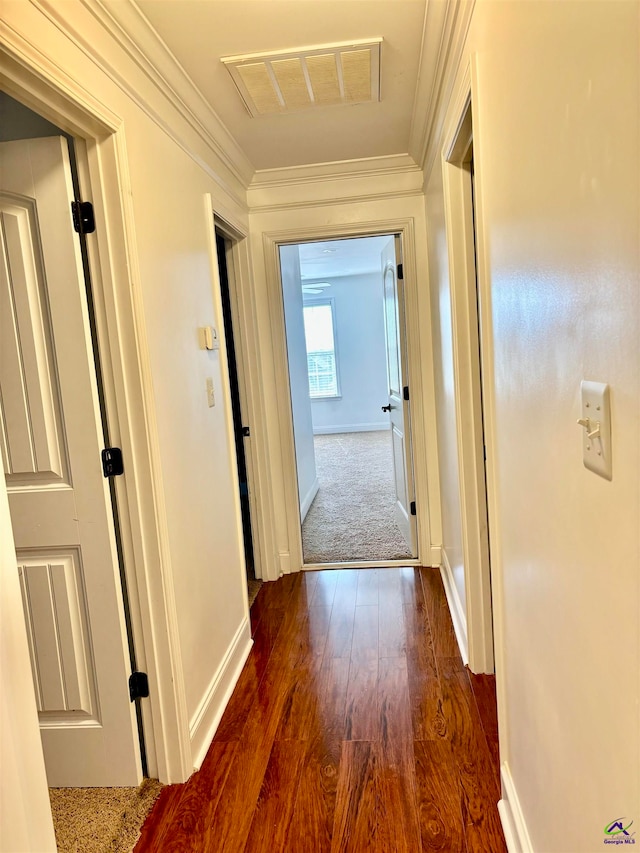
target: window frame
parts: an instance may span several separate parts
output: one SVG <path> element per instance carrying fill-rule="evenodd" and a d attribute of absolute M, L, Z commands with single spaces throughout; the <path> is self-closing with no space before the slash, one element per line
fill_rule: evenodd
<path fill-rule="evenodd" d="M 329 306 L 331 314 L 333 341 L 333 350 L 336 393 L 313 395 L 311 393 L 311 388 L 309 382 L 309 397 L 311 401 L 332 400 L 340 399 L 342 396 L 340 379 L 339 360 L 337 328 L 336 316 L 335 297 L 331 296 L 326 297 L 308 298 L 303 298 L 303 325 L 304 323 L 304 310 L 308 307 L 314 307 Z M 309 352 L 307 348 L 307 374 L 309 378 Z M 306 346 L 306 324 L 305 326 L 305 348 Z"/>

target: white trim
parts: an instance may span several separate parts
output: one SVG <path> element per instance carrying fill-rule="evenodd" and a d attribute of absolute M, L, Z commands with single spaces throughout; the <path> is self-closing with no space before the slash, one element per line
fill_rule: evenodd
<path fill-rule="evenodd" d="M 483 406 L 486 455 L 485 466 L 490 547 L 492 615 L 499 729 L 500 754 L 508 759 L 508 728 L 509 722 L 505 678 L 505 601 L 502 565 L 502 529 L 499 501 L 498 450 L 496 426 L 496 407 L 491 275 L 489 241 L 485 228 L 484 203 L 485 196 L 483 178 L 484 149 L 483 116 L 478 57 L 474 52 L 470 59 L 471 92 L 473 106 L 474 140 L 476 225 L 478 289 L 480 296 L 480 321 L 482 328 L 483 353 Z"/>
<path fill-rule="evenodd" d="M 242 621 L 196 712 L 192 717 L 190 724 L 191 752 L 192 752 L 194 769 L 199 769 L 206 755 L 226 707 L 236 685 L 253 644 L 249 619 L 246 615 Z"/>
<path fill-rule="evenodd" d="M 421 386 L 420 312 L 418 308 L 418 283 L 414 226 L 414 218 L 390 220 L 378 220 L 347 225 L 314 226 L 273 232 L 263 232 L 263 241 L 274 371 L 276 376 L 276 400 L 281 453 L 281 470 L 273 471 L 273 479 L 277 473 L 283 477 L 285 510 L 288 550 L 280 554 L 281 566 L 285 552 L 287 568 L 281 568 L 282 573 L 299 570 L 304 567 L 295 460 L 295 456 L 283 306 L 279 260 L 279 245 L 309 241 L 380 235 L 402 235 L 409 372 L 408 384 L 419 390 Z M 427 454 L 423 394 L 416 391 L 412 396 L 410 411 L 416 503 L 422 509 L 417 518 L 418 563 L 427 554 L 431 555 L 431 541 Z"/>
<path fill-rule="evenodd" d="M 437 161 L 437 141 L 441 136 L 443 128 L 443 107 L 450 98 L 457 68 L 459 67 L 472 18 L 476 0 L 447 0 L 443 3 L 427 3 L 426 8 L 421 55 L 421 61 L 415 95 L 408 153 L 422 166 L 426 186 L 432 168 Z"/>
<path fill-rule="evenodd" d="M 149 771 L 165 782 L 184 782 L 191 772 L 189 733 L 162 484 L 162 462 L 158 441 L 135 242 L 134 218 L 124 134 L 119 119 L 8 26 L 1 26 L 4 42 L 0 58 L 4 89 L 70 133 L 86 140 L 87 172 L 95 206 L 98 211 L 96 237 L 90 244 L 90 265 L 95 286 L 98 333 L 102 355 L 111 438 L 121 446 L 128 461 L 126 481 L 117 481 L 124 554 L 132 606 L 140 609 L 133 616 L 134 642 L 139 665 L 145 667 L 150 681 L 150 699 L 143 704 L 145 739 L 152 740 L 149 756 L 155 763 Z"/>
<path fill-rule="evenodd" d="M 382 157 L 375 157 L 313 164 L 280 168 L 257 170 L 254 175 L 249 189 L 263 189 L 312 183 L 319 181 L 342 181 L 347 177 L 379 177 L 391 174 L 418 173 L 422 170 L 407 153 Z"/>
<path fill-rule="evenodd" d="M 327 563 L 307 563 L 302 566 L 303 571 L 318 571 L 330 569 L 371 568 L 392 568 L 415 567 L 423 565 L 418 559 L 412 558 L 407 558 L 403 560 L 355 561 L 350 561 Z"/>
<path fill-rule="evenodd" d="M 430 554 L 430 559 L 427 565 L 430 567 L 440 567 L 442 560 L 442 546 L 432 545 L 429 552 Z"/>
<path fill-rule="evenodd" d="M 314 435 L 332 434 L 383 431 L 391 432 L 387 421 L 382 423 L 370 423 L 350 424 L 322 426 L 313 428 Z"/>
<path fill-rule="evenodd" d="M 255 576 L 259 579 L 270 579 L 269 567 L 274 561 L 275 548 L 269 545 L 273 537 L 273 500 L 261 496 L 269 495 L 270 485 L 267 462 L 268 450 L 266 439 L 265 417 L 262 409 L 264 398 L 260 392 L 259 371 L 260 358 L 258 337 L 255 331 L 255 298 L 252 291 L 255 286 L 250 264 L 247 235 L 242 228 L 223 219 L 214 210 L 214 227 L 223 234 L 226 242 L 226 258 L 240 396 L 241 410 L 244 424 L 250 426 L 250 436 L 246 438 L 244 444 L 247 469 Z M 279 574 L 272 571 L 274 580 Z"/>
<path fill-rule="evenodd" d="M 287 575 L 292 573 L 292 565 L 291 556 L 290 552 L 286 551 L 282 551 L 278 553 L 278 558 L 280 570 L 279 576 Z"/>
<path fill-rule="evenodd" d="M 300 504 L 300 517 L 301 523 L 304 521 L 313 502 L 319 490 L 319 482 L 316 476 L 309 490 Z"/>
<path fill-rule="evenodd" d="M 441 547 L 441 564 L 440 571 L 456 637 L 464 665 L 469 664 L 469 656 L 466 613 L 459 594 L 445 548 Z"/>
<path fill-rule="evenodd" d="M 467 68 L 457 97 L 450 111 L 449 127 L 442 153 L 443 186 L 449 266 L 455 402 L 461 515 L 469 662 L 472 672 L 494 672 L 492 610 L 485 471 L 482 379 L 479 353 L 487 349 L 484 328 L 480 337 L 476 290 L 476 253 L 474 231 L 473 198 L 469 168 L 462 165 L 471 145 L 473 130 L 472 126 L 470 69 Z"/>
<path fill-rule="evenodd" d="M 390 200 L 396 198 L 405 198 L 413 196 L 423 196 L 424 192 L 422 186 L 407 189 L 401 186 L 384 191 L 367 192 L 323 199 L 319 198 L 313 201 L 313 208 L 330 207 L 336 207 L 342 205 L 362 204 L 366 202 Z M 288 210 L 308 208 L 310 204 L 310 197 L 291 200 L 275 201 L 267 203 L 261 203 L 252 199 L 250 195 L 250 213 L 263 213 L 276 212 Z"/>
<path fill-rule="evenodd" d="M 533 847 L 513 780 L 507 762 L 503 762 L 501 766 L 501 774 L 503 797 L 498 804 L 498 808 L 509 853 L 533 853 Z"/>

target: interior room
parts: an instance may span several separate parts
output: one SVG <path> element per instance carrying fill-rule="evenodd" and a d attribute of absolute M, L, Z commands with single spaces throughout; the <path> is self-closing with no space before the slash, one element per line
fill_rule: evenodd
<path fill-rule="evenodd" d="M 382 250 L 393 239 L 387 236 L 301 244 L 281 249 L 281 265 L 298 484 L 304 563 L 309 564 L 360 563 L 414 559 L 413 543 L 405 540 L 393 514 L 396 505 L 393 444 L 389 406 L 388 358 L 385 319 Z M 300 264 L 291 265 L 287 255 L 297 252 Z M 294 277 L 288 278 L 289 267 Z"/>

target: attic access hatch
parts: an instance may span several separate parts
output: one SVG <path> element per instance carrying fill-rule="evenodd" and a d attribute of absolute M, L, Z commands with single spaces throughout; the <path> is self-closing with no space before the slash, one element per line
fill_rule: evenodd
<path fill-rule="evenodd" d="M 380 100 L 380 57 L 382 38 L 311 47 L 294 50 L 226 57 L 221 59 L 231 75 L 250 114 L 254 116 L 292 112 L 319 106 L 360 103 Z"/>

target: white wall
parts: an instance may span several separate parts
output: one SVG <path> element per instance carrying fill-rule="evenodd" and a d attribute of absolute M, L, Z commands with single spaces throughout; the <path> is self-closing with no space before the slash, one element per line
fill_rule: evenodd
<path fill-rule="evenodd" d="M 621 816 L 638 821 L 640 799 L 639 684 L 639 565 L 640 307 L 638 241 L 638 2 L 526 3 L 477 2 L 464 65 L 474 51 L 477 58 L 477 98 L 474 104 L 474 153 L 486 269 L 481 270 L 481 286 L 492 330 L 494 374 L 490 383 L 495 442 L 490 441 L 489 460 L 494 499 L 490 521 L 502 762 L 510 810 L 525 818 L 519 837 L 524 849 L 549 852 L 602 849 L 605 823 Z M 433 310 L 439 330 L 437 379 L 443 524 L 447 551 L 461 552 L 451 394 L 452 374 L 447 260 L 439 156 L 442 140 L 435 140 L 436 164 L 428 182 L 427 203 Z M 583 378 L 611 384 L 614 473 L 612 483 L 597 477 L 582 466 L 578 389 Z"/>
<path fill-rule="evenodd" d="M 36 853 L 55 852 L 57 848 L 54 835 L 27 640 L 16 562 L 16 557 L 1 457 L 0 459 L 0 670 L 2 681 L 0 692 L 0 843 L 1 853 L 20 853 L 27 850 Z"/>
<path fill-rule="evenodd" d="M 183 736 L 192 754 L 185 760 L 189 769 L 201 760 L 239 661 L 250 645 L 240 515 L 224 351 L 210 353 L 198 349 L 197 327 L 211 324 L 223 333 L 215 268 L 211 253 L 212 221 L 205 208 L 208 193 L 214 208 L 240 231 L 248 226 L 241 166 L 234 166 L 231 145 L 222 157 L 202 124 L 198 125 L 173 90 L 156 84 L 89 10 L 76 3 L 53 8 L 51 19 L 31 3 L 17 2 L 3 5 L 3 15 L 17 44 L 22 38 L 44 56 L 55 78 L 89 111 L 96 107 L 119 125 L 118 146 L 124 157 L 121 175 L 125 209 L 132 205 L 129 233 L 129 286 L 139 306 L 138 328 L 130 349 L 132 359 L 140 353 L 146 384 L 145 398 L 128 400 L 130 422 L 148 421 L 153 452 L 153 519 L 163 543 L 162 560 L 149 560 L 143 551 L 135 555 L 147 572 L 140 598 L 147 612 L 149 644 L 167 649 L 176 671 L 175 687 L 186 718 Z M 205 381 L 212 377 L 217 401 L 214 408 L 208 408 Z M 81 44 L 88 44 L 108 73 L 86 54 Z M 167 620 L 175 630 L 170 646 L 167 641 Z M 174 86 L 180 87 L 179 73 L 172 70 Z M 153 718 L 160 731 L 165 722 L 161 717 Z M 125 316 L 119 320 L 126 330 L 131 319 Z M 101 250 L 117 251 L 117 243 Z M 162 49 L 155 43 L 156 55 L 162 57 Z"/>
<path fill-rule="evenodd" d="M 327 433 L 389 428 L 389 416 L 380 409 L 388 403 L 387 371 L 381 272 L 330 278 L 331 287 L 324 294 L 334 300 L 340 391 L 340 398 L 316 399 L 311 400 L 314 433 Z"/>
<path fill-rule="evenodd" d="M 280 247 L 280 264 L 285 317 L 290 389 L 294 433 L 300 517 L 303 521 L 318 490 L 314 448 L 312 415 L 309 390 L 301 282 L 299 248 L 295 245 Z"/>

